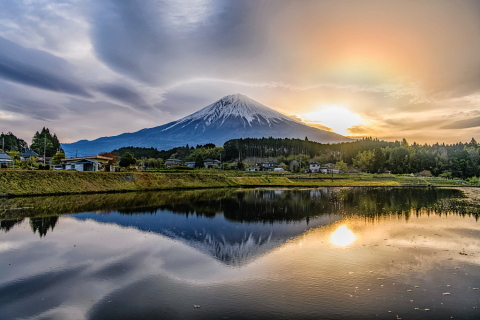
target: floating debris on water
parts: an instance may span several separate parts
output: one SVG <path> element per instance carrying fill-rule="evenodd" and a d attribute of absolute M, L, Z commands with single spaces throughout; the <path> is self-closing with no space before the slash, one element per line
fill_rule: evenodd
<path fill-rule="evenodd" d="M 443 295 L 450 295 L 450 293 L 448 292 L 444 292 Z"/>
<path fill-rule="evenodd" d="M 200 308 L 202 306 L 198 305 L 194 305 L 193 304 L 194 308 Z"/>

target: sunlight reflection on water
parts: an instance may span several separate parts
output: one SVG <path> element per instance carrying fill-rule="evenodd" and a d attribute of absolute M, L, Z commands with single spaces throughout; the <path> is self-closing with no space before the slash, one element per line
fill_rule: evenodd
<path fill-rule="evenodd" d="M 330 238 L 330 242 L 335 245 L 338 246 L 343 247 L 347 246 L 351 244 L 355 241 L 356 238 L 354 234 L 349 228 L 344 225 L 340 225 L 331 235 Z"/>

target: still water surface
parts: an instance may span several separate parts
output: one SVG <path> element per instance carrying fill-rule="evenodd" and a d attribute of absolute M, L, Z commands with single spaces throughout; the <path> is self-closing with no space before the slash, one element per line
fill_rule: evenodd
<path fill-rule="evenodd" d="M 0 221 L 0 319 L 374 319 L 479 319 L 480 312 L 480 226 L 477 221 L 479 210 L 465 202 L 460 191 L 443 189 L 326 188 L 298 190 L 211 190 L 0 199 L 0 210 L 4 219 Z"/>

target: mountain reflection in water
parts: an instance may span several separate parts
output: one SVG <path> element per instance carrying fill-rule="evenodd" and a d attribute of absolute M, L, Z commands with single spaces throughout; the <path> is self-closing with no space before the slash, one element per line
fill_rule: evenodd
<path fill-rule="evenodd" d="M 479 208 L 469 204 L 459 190 L 408 188 L 323 188 L 325 189 L 214 190 L 162 192 L 0 199 L 1 220 L 0 225 L 0 318 L 11 319 L 272 319 L 447 319 L 477 319 L 480 306 L 480 227 L 477 222 Z"/>
<path fill-rule="evenodd" d="M 151 192 L 107 195 L 91 195 L 3 199 L 4 216 L 19 215 L 30 216 L 29 223 L 32 231 L 42 237 L 53 231 L 59 216 L 51 214 L 65 212 L 79 220 L 88 220 L 134 228 L 143 231 L 157 233 L 185 243 L 227 264 L 241 265 L 261 255 L 302 234 L 309 229 L 328 224 L 349 216 L 364 216 L 370 219 L 375 219 L 383 215 L 399 215 L 409 219 L 411 215 L 418 215 L 423 212 L 452 213 L 468 214 L 464 206 L 456 206 L 453 200 L 461 196 L 460 191 L 443 189 L 361 188 L 324 188 L 307 190 L 295 189 L 286 190 L 278 189 L 233 190 L 229 189 L 174 192 Z M 348 228 L 342 226 L 332 236 L 331 242 L 341 247 L 349 245 L 355 237 Z M 0 229 L 7 232 L 16 225 L 22 222 L 23 218 L 0 220 Z"/>

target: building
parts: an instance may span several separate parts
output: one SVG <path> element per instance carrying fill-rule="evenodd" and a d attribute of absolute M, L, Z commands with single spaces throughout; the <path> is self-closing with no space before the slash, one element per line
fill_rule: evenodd
<path fill-rule="evenodd" d="M 257 163 L 257 165 L 260 169 L 262 171 L 271 171 L 278 167 L 279 163 L 272 161 L 264 161 L 266 162 L 261 162 Z"/>
<path fill-rule="evenodd" d="M 183 165 L 183 161 L 178 159 L 167 159 L 166 161 L 165 159 L 165 164 L 167 168 L 170 168 L 175 166 L 179 166 Z"/>
<path fill-rule="evenodd" d="M 10 156 L 9 156 L 5 153 L 1 152 L 0 155 L 0 168 L 7 168 L 12 167 L 14 166 L 14 162 L 11 158 Z"/>
<path fill-rule="evenodd" d="M 60 165 L 55 166 L 55 170 L 61 169 L 66 170 L 89 171 L 102 171 L 111 172 L 115 171 L 115 167 L 112 163 L 114 158 L 103 156 L 96 155 L 98 156 L 89 156 L 85 157 L 73 158 L 62 159 Z"/>
<path fill-rule="evenodd" d="M 329 166 L 324 166 L 326 167 L 320 167 L 320 171 L 321 173 L 330 174 L 336 174 L 340 173 L 340 170 Z"/>
<path fill-rule="evenodd" d="M 321 167 L 320 168 L 320 163 L 318 162 L 310 162 L 309 167 L 310 172 L 314 173 L 319 172 Z"/>
<path fill-rule="evenodd" d="M 210 159 L 206 159 L 205 158 L 204 163 L 205 168 L 213 168 L 213 166 L 217 165 L 217 166 L 221 164 L 222 163 L 218 160 Z"/>
<path fill-rule="evenodd" d="M 31 157 L 37 158 L 40 155 L 30 149 L 29 149 L 23 153 L 20 154 L 20 160 L 23 161 L 27 160 Z"/>

